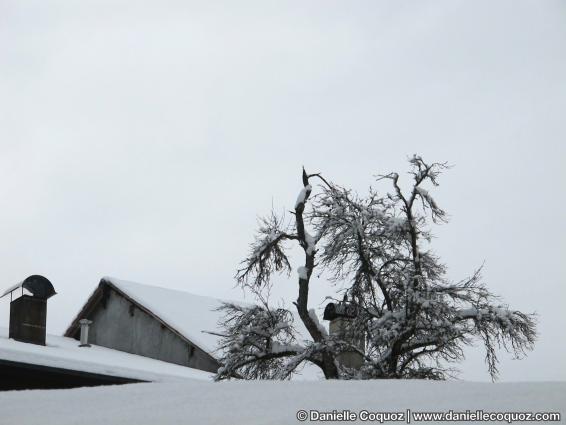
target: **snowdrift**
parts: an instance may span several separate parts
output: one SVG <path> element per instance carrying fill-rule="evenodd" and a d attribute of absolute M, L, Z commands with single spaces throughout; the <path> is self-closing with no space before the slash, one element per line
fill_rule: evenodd
<path fill-rule="evenodd" d="M 88 424 L 95 425 L 130 424 L 143 425 L 166 424 L 300 424 L 296 417 L 298 410 L 332 412 L 348 411 L 358 414 L 362 411 L 375 412 L 399 412 L 450 411 L 483 410 L 487 412 L 560 412 L 563 418 L 566 407 L 566 382 L 528 383 L 495 383 L 399 381 L 333 381 L 301 382 L 297 381 L 277 382 L 209 382 L 192 380 L 181 383 L 156 383 L 45 391 L 16 391 L 0 393 L 0 424 L 5 425 L 78 425 Z M 347 423 L 368 423 L 358 420 Z M 369 423 L 380 423 L 375 419 Z"/>

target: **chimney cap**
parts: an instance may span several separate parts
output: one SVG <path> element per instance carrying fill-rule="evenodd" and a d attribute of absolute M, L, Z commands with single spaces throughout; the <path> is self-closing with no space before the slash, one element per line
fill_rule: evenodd
<path fill-rule="evenodd" d="M 323 320 L 327 320 L 331 321 L 339 318 L 343 318 L 352 319 L 357 317 L 358 313 L 357 307 L 354 303 L 344 302 L 339 302 L 337 303 L 329 303 L 326 307 L 324 311 Z"/>
<path fill-rule="evenodd" d="M 23 281 L 17 284 L 12 286 L 5 291 L 0 297 L 1 298 L 20 288 L 23 288 L 31 292 L 34 297 L 46 300 L 56 294 L 53 286 L 49 280 L 43 276 L 39 275 L 32 275 L 27 278 Z"/>

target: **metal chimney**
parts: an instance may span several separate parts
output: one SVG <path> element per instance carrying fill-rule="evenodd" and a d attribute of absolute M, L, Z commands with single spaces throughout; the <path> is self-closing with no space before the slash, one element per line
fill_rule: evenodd
<path fill-rule="evenodd" d="M 20 283 L 9 288 L 2 294 L 1 298 L 10 294 L 10 314 L 9 337 L 19 341 L 41 345 L 45 345 L 46 339 L 46 329 L 47 299 L 56 294 L 56 293 L 50 281 L 44 277 L 39 275 L 32 275 Z M 13 300 L 15 291 L 21 288 L 21 296 Z M 24 294 L 24 289 L 28 291 L 32 295 Z"/>
<path fill-rule="evenodd" d="M 92 346 L 88 343 L 88 339 L 89 325 L 92 324 L 92 321 L 87 319 L 80 319 L 79 322 L 81 328 L 80 337 L 80 343 L 79 347 L 88 347 Z"/>

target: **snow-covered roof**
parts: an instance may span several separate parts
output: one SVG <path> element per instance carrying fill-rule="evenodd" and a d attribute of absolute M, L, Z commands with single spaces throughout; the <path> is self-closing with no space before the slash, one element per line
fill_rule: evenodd
<path fill-rule="evenodd" d="M 154 382 L 170 382 L 188 379 L 211 380 L 213 375 L 207 372 L 154 359 L 94 345 L 90 347 L 79 347 L 79 342 L 72 338 L 50 335 L 46 336 L 46 346 L 38 345 L 16 341 L 8 338 L 8 332 L 6 328 L 0 327 L 0 360 L 57 368 L 73 371 L 77 371 Z"/>
<path fill-rule="evenodd" d="M 6 289 L 5 291 L 0 294 L 0 298 L 1 298 L 9 294 L 22 286 L 23 282 L 23 281 L 20 282 L 15 284 Z"/>
<path fill-rule="evenodd" d="M 214 357 L 218 355 L 217 348 L 220 337 L 207 332 L 218 332 L 218 321 L 223 314 L 216 309 L 225 301 L 215 298 L 193 294 L 188 292 L 133 282 L 105 276 L 100 282 L 108 284 L 116 289 L 144 308 L 179 334 L 201 349 Z"/>
<path fill-rule="evenodd" d="M 207 332 L 217 332 L 218 322 L 223 313 L 215 310 L 222 305 L 223 301 L 215 298 L 193 294 L 188 292 L 137 283 L 105 276 L 104 280 L 109 281 L 135 301 L 144 306 L 200 348 L 213 356 L 217 348 L 219 337 Z"/>
<path fill-rule="evenodd" d="M 10 294 L 20 288 L 22 288 L 22 294 L 24 290 L 31 294 L 35 297 L 46 300 L 56 294 L 55 290 L 53 286 L 49 280 L 43 276 L 39 275 L 33 275 L 20 282 L 11 286 L 4 291 L 0 296 L 2 298 L 7 295 Z"/>

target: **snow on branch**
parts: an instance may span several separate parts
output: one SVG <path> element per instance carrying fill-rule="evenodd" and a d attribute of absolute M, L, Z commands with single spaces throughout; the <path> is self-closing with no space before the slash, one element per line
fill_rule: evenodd
<path fill-rule="evenodd" d="M 415 154 L 408 160 L 411 165 L 411 169 L 410 174 L 413 175 L 415 181 L 415 185 L 418 186 L 427 179 L 431 181 L 434 186 L 438 186 L 438 178 L 441 173 L 445 170 L 451 168 L 446 162 L 442 163 L 436 163 L 428 164 L 423 160 L 421 156 Z"/>
<path fill-rule="evenodd" d="M 320 322 L 316 313 L 314 309 L 309 309 L 308 313 L 312 321 L 315 323 L 319 330 L 321 334 L 322 334 L 326 337 L 328 337 L 328 333 L 326 329 Z"/>
<path fill-rule="evenodd" d="M 513 353 L 515 357 L 519 358 L 525 355 L 527 350 L 532 350 L 536 339 L 536 323 L 534 315 L 511 310 L 506 306 L 496 306 L 484 304 L 481 308 L 468 308 L 457 311 L 456 316 L 456 321 L 469 320 L 473 321 L 474 326 L 473 333 L 482 339 L 486 350 L 486 362 L 490 373 L 494 379 L 497 377 L 498 371 L 497 365 L 498 360 L 495 349 L 502 346 L 508 351 Z"/>
<path fill-rule="evenodd" d="M 250 254 L 242 263 L 243 266 L 237 271 L 236 278 L 238 282 L 242 285 L 257 289 L 269 284 L 271 275 L 276 272 L 286 272 L 289 274 L 291 267 L 283 245 L 283 241 L 297 239 L 297 235 L 287 233 L 287 228 L 284 229 L 282 223 L 283 219 L 278 217 L 273 212 L 269 217 L 261 219 L 257 236 L 251 246 Z"/>
<path fill-rule="evenodd" d="M 432 218 L 435 223 L 440 222 L 446 222 L 446 215 L 445 211 L 440 208 L 435 201 L 428 191 L 421 187 L 415 185 L 415 193 L 421 198 L 422 202 L 423 209 L 425 210 L 429 209 L 431 212 Z"/>
<path fill-rule="evenodd" d="M 313 187 L 309 184 L 308 184 L 302 188 L 296 200 L 294 208 L 296 209 L 302 204 L 304 204 L 308 196 L 311 192 Z"/>
<path fill-rule="evenodd" d="M 219 309 L 224 314 L 219 325 L 226 330 L 221 340 L 219 351 L 223 354 L 220 359 L 223 366 L 217 372 L 217 380 L 238 377 L 250 379 L 272 379 L 280 376 L 278 371 L 283 367 L 285 357 L 295 356 L 303 351 L 304 347 L 296 343 L 293 322 L 293 315 L 289 311 L 282 308 L 272 309 L 260 305 L 248 306 L 243 306 L 231 303 L 224 303 Z"/>

